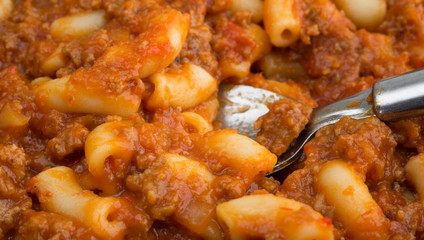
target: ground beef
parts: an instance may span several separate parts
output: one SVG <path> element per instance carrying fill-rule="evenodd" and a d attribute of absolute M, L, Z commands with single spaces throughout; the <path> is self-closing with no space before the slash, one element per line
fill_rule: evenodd
<path fill-rule="evenodd" d="M 363 180 L 371 181 L 377 181 L 384 177 L 385 167 L 389 165 L 394 158 L 394 150 L 396 143 L 388 126 L 374 117 L 356 121 L 348 117 L 345 117 L 335 124 L 324 128 L 317 132 L 314 139 L 307 144 L 304 149 L 307 156 L 305 164 L 310 165 L 317 163 L 321 163 L 335 159 L 344 159 L 354 166 L 355 169 Z"/>
<path fill-rule="evenodd" d="M 313 109 L 302 104 L 286 99 L 282 99 L 270 105 L 270 111 L 266 114 L 258 119 L 255 125 L 255 129 L 260 129 L 256 141 L 268 148 L 272 152 L 279 156 L 286 151 L 290 144 L 299 134 L 304 128 L 308 122 Z"/>
<path fill-rule="evenodd" d="M 19 148 L 15 145 L 4 145 L 0 144 L 0 239 L 4 238 L 8 232 L 13 230 L 17 223 L 22 211 L 31 207 L 32 203 L 30 198 L 26 195 L 26 191 L 19 185 L 25 176 L 25 166 L 26 158 L 23 149 Z"/>
<path fill-rule="evenodd" d="M 398 144 L 406 148 L 410 148 L 415 149 L 422 154 L 424 151 L 424 117 L 417 117 L 389 123 L 389 125 L 393 132 L 396 140 Z"/>
<path fill-rule="evenodd" d="M 300 44 L 293 51 L 302 56 L 301 62 L 308 74 L 308 78 L 300 80 L 310 87 L 312 96 L 320 106 L 348 96 L 371 87 L 374 82 L 384 77 L 388 77 L 411 70 L 409 64 L 409 53 L 402 49 L 396 48 L 391 37 L 376 33 L 371 33 L 364 30 L 356 31 L 356 28 L 349 19 L 344 16 L 330 0 L 309 0 L 299 2 L 303 7 L 304 21 L 302 35 L 309 40 Z M 309 32 L 310 29 L 316 29 L 316 31 Z"/>
<path fill-rule="evenodd" d="M 49 239 L 53 240 L 66 239 L 71 239 L 92 240 L 97 239 L 90 229 L 82 226 L 77 222 L 63 216 L 53 213 L 41 211 L 40 212 L 29 210 L 28 209 L 22 217 L 19 223 L 19 227 L 16 232 L 17 234 L 15 239 L 19 240 L 30 239 Z"/>
<path fill-rule="evenodd" d="M 61 133 L 57 136 L 49 141 L 47 145 L 47 150 L 50 155 L 54 158 L 61 160 L 66 156 L 74 152 L 83 150 L 84 146 L 85 140 L 89 132 L 89 130 L 80 124 L 77 123 L 67 128 Z"/>

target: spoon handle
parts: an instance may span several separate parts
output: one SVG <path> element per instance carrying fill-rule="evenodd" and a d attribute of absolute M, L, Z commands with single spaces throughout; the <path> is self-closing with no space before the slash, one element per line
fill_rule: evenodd
<path fill-rule="evenodd" d="M 374 84 L 373 89 L 374 112 L 378 118 L 384 121 L 394 121 L 411 117 L 421 116 L 424 115 L 424 69 L 420 69 L 415 71 L 396 76 L 391 78 L 379 81 Z"/>

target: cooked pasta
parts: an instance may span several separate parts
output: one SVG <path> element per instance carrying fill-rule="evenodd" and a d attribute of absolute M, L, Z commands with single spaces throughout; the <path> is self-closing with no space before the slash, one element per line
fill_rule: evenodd
<path fill-rule="evenodd" d="M 102 198 L 89 191 L 85 191 L 79 186 L 75 175 L 72 169 L 65 167 L 55 167 L 44 171 L 29 181 L 30 188 L 39 198 L 40 203 L 43 209 L 68 216 L 79 220 L 84 224 L 89 227 L 98 235 L 104 238 L 111 239 L 122 239 L 126 230 L 126 226 L 124 222 L 120 220 L 110 220 L 112 215 L 122 206 L 119 199 L 111 197 Z"/>
<path fill-rule="evenodd" d="M 107 182 L 106 160 L 111 158 L 117 161 L 115 158 L 119 159 L 121 164 L 128 164 L 134 154 L 137 135 L 136 129 L 128 122 L 108 122 L 110 123 L 105 123 L 95 128 L 87 137 L 85 144 L 85 153 L 88 169 L 94 177 Z M 113 194 L 117 193 L 117 189 L 111 184 L 102 185 L 101 189 L 109 194 Z"/>
<path fill-rule="evenodd" d="M 261 22 L 263 18 L 263 1 L 261 0 L 231 0 L 230 3 L 229 3 L 231 7 L 230 6 L 231 11 L 235 12 L 244 11 L 248 10 L 247 11 L 251 12 L 252 16 L 252 20 L 255 22 Z"/>
<path fill-rule="evenodd" d="M 220 159 L 226 159 L 221 163 L 219 164 L 217 169 L 214 169 L 214 172 L 219 172 L 224 171 L 230 174 L 246 178 L 248 184 L 250 184 L 256 176 L 271 171 L 277 160 L 275 155 L 261 145 L 245 136 L 238 134 L 233 130 L 226 129 L 214 132 L 211 132 L 204 136 L 195 143 L 197 147 L 197 152 L 201 159 L 204 159 L 211 168 L 213 163 Z"/>
<path fill-rule="evenodd" d="M 423 201 L 424 197 L 424 188 L 422 178 L 422 172 L 424 165 L 424 157 L 422 153 L 421 154 L 411 157 L 408 162 L 405 166 L 405 171 L 407 175 L 407 179 L 413 184 L 420 197 L 421 201 Z"/>
<path fill-rule="evenodd" d="M 347 235 L 353 239 L 360 239 L 371 236 L 375 239 L 387 239 L 389 230 L 389 222 L 385 217 L 381 209 L 373 199 L 369 192 L 367 187 L 355 173 L 343 161 L 333 160 L 323 165 L 317 177 L 317 188 L 324 196 L 326 200 L 330 205 L 335 207 L 335 218 L 341 221 L 345 226 L 347 230 Z"/>
<path fill-rule="evenodd" d="M 34 0 L 17 1 L 0 0 L 0 239 L 150 239 L 224 240 L 239 239 L 342 239 L 347 240 L 402 239 L 421 239 L 424 227 L 424 189 L 422 172 L 424 168 L 424 117 L 387 123 L 373 117 L 357 120 L 347 117 L 318 131 L 305 146 L 301 160 L 280 173 L 271 173 L 279 157 L 307 125 L 315 107 L 330 103 L 371 87 L 375 81 L 423 67 L 424 13 L 421 1 L 403 0 L 301 0 L 68 0 L 64 1 Z M 256 139 L 251 139 L 232 129 L 225 129 L 215 120 L 220 105 L 219 92 L 221 85 L 226 83 L 247 85 L 268 90 L 294 100 L 283 99 L 267 105 L 269 111 L 253 124 L 258 132 Z"/>
<path fill-rule="evenodd" d="M 101 28 L 106 24 L 106 20 L 104 17 L 105 12 L 102 10 L 95 11 L 89 12 L 68 16 L 57 19 L 53 22 L 50 28 L 50 32 L 53 37 L 60 39 L 72 38 L 79 37 L 83 37 Z"/>
<path fill-rule="evenodd" d="M 12 11 L 13 7 L 14 4 L 13 4 L 12 0 L 4 0 L 0 1 L 0 20 L 5 18 L 9 16 Z"/>
<path fill-rule="evenodd" d="M 256 24 L 252 23 L 246 29 L 247 34 L 249 34 L 255 41 L 258 47 L 252 53 L 252 62 L 254 62 L 260 59 L 265 56 L 265 55 L 271 51 L 271 44 L 269 40 L 269 38 L 264 29 L 260 26 Z"/>
<path fill-rule="evenodd" d="M 155 85 L 155 89 L 153 93 L 147 101 L 147 107 L 151 109 L 171 107 L 181 107 L 183 110 L 197 105 L 209 98 L 217 89 L 217 84 L 215 79 L 205 70 L 199 66 L 192 64 L 186 64 L 180 69 L 166 73 L 158 73 L 154 74 L 150 77 L 150 81 Z"/>
<path fill-rule="evenodd" d="M 280 239 L 300 239 L 304 240 L 309 239 L 333 239 L 332 225 L 330 220 L 322 217 L 320 214 L 307 205 L 283 197 L 279 197 L 269 194 L 258 194 L 256 195 L 251 195 L 225 202 L 217 206 L 217 214 L 219 219 L 227 232 L 229 238 L 236 239 L 267 238 L 272 231 L 272 237 Z"/>
<path fill-rule="evenodd" d="M 264 3 L 264 23 L 265 29 L 270 38 L 272 44 L 278 47 L 286 47 L 295 42 L 300 38 L 301 25 L 299 19 L 296 14 L 297 14 L 295 4 L 297 3 L 293 0 L 266 0 Z"/>
<path fill-rule="evenodd" d="M 213 128 L 211 124 L 208 121 L 198 114 L 193 112 L 184 112 L 179 115 L 184 119 L 184 122 L 195 129 L 195 131 L 201 134 L 204 134 L 208 132 L 213 130 Z"/>
<path fill-rule="evenodd" d="M 0 129 L 5 128 L 20 126 L 23 126 L 27 124 L 30 119 L 30 118 L 24 115 L 21 111 L 22 107 L 19 102 L 14 101 L 16 102 L 6 103 L 0 110 Z"/>
<path fill-rule="evenodd" d="M 46 103 L 51 108 L 64 112 L 79 112 L 105 114 L 113 114 L 127 116 L 137 111 L 141 100 L 139 96 L 136 95 L 140 93 L 140 87 L 136 85 L 130 89 L 118 95 L 114 98 L 106 94 L 102 94 L 101 91 L 97 93 L 81 87 L 77 84 L 74 86 L 70 76 L 66 76 L 58 79 L 44 79 L 36 84 L 34 91 L 37 98 Z M 74 91 L 79 93 L 76 95 L 73 94 Z"/>
<path fill-rule="evenodd" d="M 383 20 L 386 14 L 386 1 L 382 0 L 377 0 L 367 1 L 369 0 L 361 1 L 356 1 L 336 0 L 335 2 L 346 14 L 359 28 L 365 28 L 370 30 L 374 30 Z"/>
<path fill-rule="evenodd" d="M 306 71 L 300 63 L 296 61 L 292 61 L 288 60 L 286 56 L 273 52 L 268 54 L 260 60 L 259 64 L 260 68 L 263 72 L 266 77 L 272 77 L 278 75 L 282 77 L 292 78 L 296 79 L 306 75 Z"/>
<path fill-rule="evenodd" d="M 59 45 L 50 56 L 47 57 L 40 66 L 42 71 L 48 76 L 52 75 L 59 69 L 66 66 L 67 61 L 66 57 L 63 52 L 63 45 Z"/>

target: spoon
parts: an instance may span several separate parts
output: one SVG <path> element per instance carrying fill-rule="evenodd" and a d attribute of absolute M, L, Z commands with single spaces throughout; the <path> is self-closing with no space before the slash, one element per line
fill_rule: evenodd
<path fill-rule="evenodd" d="M 375 82 L 372 88 L 367 89 L 349 97 L 342 99 L 327 105 L 315 108 L 308 123 L 304 129 L 295 140 L 293 140 L 287 151 L 280 155 L 274 169 L 273 173 L 280 171 L 299 159 L 303 152 L 303 147 L 314 135 L 318 130 L 325 126 L 333 124 L 345 116 L 349 116 L 354 119 L 362 119 L 375 116 L 381 120 L 386 122 L 424 115 L 424 68 L 383 80 Z M 269 111 L 268 106 L 272 103 L 280 99 L 291 99 L 267 90 L 241 85 L 222 84 L 219 89 L 218 98 L 220 106 L 218 110 L 217 119 L 220 123 L 222 128 L 236 129 L 239 133 L 247 136 L 255 140 L 258 130 L 255 130 L 253 124 L 259 117 L 265 114 Z"/>

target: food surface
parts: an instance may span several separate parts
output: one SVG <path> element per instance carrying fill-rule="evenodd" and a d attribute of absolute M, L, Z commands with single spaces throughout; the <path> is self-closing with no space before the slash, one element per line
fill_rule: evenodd
<path fill-rule="evenodd" d="M 335 124 L 321 129 L 304 148 L 305 156 L 284 177 L 266 177 L 277 161 L 277 154 L 283 153 L 308 122 L 313 108 L 324 105 L 371 87 L 374 81 L 424 67 L 424 1 L 412 0 L 142 0 L 0 0 L 0 239 L 332 239 L 422 239 L 424 231 L 424 117 L 386 123 L 374 117 L 357 121 L 346 117 Z M 214 121 L 218 107 L 217 92 L 221 83 L 244 84 L 269 90 L 293 99 L 277 101 L 269 106 L 270 111 L 255 123 L 259 131 L 256 141 L 229 129 L 220 129 L 219 122 Z"/>

